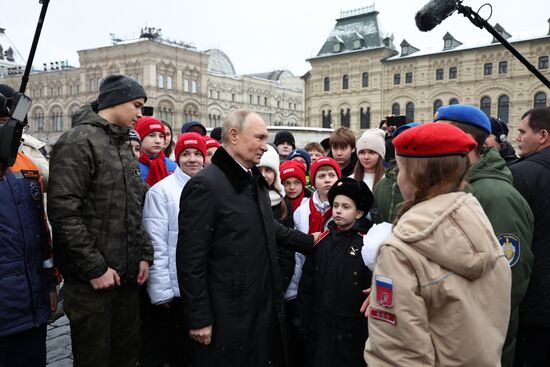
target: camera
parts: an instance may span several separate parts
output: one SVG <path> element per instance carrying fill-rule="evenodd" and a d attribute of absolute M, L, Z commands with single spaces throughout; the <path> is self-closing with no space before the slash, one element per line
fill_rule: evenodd
<path fill-rule="evenodd" d="M 21 139 L 24 127 L 28 124 L 26 117 L 32 103 L 31 99 L 23 93 L 17 93 L 11 97 L 7 97 L 0 93 L 0 116 L 8 117 L 7 121 L 0 125 L 0 164 L 7 167 L 12 166 L 15 162 L 18 150 L 21 143 Z"/>
<path fill-rule="evenodd" d="M 154 110 L 155 109 L 151 106 L 143 106 L 141 110 L 142 112 L 142 116 L 153 116 Z"/>
<path fill-rule="evenodd" d="M 388 116 L 386 119 L 387 125 L 390 126 L 394 126 L 397 128 L 406 124 L 406 116 L 402 115 L 398 115 L 400 116 Z"/>

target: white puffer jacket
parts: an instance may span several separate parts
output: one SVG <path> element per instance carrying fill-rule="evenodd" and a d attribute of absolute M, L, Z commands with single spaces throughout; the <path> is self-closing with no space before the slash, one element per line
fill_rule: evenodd
<path fill-rule="evenodd" d="M 178 239 L 178 219 L 180 203 L 180 196 L 185 185 L 191 178 L 178 167 L 174 173 L 155 184 L 148 192 L 146 196 L 143 213 L 143 224 L 152 242 L 154 249 L 154 262 L 149 271 L 149 278 L 147 282 L 147 289 L 152 304 L 161 304 L 169 302 L 175 297 L 180 297 L 177 275 L 176 262 L 176 250 Z"/>

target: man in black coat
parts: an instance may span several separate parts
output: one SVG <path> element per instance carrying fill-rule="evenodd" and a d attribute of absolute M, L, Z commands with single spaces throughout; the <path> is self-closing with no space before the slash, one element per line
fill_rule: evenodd
<path fill-rule="evenodd" d="M 530 206 L 534 215 L 534 234 L 531 248 L 534 256 L 534 262 L 528 289 L 520 309 L 520 324 L 517 337 L 516 358 L 516 366 L 550 366 L 550 233 L 550 108 L 542 108 L 532 109 L 524 114 L 519 126 L 519 133 L 517 138 L 521 159 L 510 167 L 514 180 L 514 185 L 526 200 Z"/>
<path fill-rule="evenodd" d="M 286 228 L 273 219 L 267 185 L 256 166 L 267 149 L 267 131 L 265 123 L 257 114 L 246 111 L 235 111 L 225 120 L 222 132 L 223 148 L 219 148 L 212 159 L 212 164 L 190 180 L 183 190 L 180 203 L 179 226 L 179 236 L 176 257 L 178 276 L 186 320 L 193 343 L 193 366 L 283 366 L 287 364 L 286 332 L 280 269 L 277 260 L 277 245 L 289 246 L 304 252 L 312 248 L 315 237 Z"/>

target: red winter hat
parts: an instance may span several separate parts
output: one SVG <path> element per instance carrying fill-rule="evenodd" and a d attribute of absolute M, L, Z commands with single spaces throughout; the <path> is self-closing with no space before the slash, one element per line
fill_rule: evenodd
<path fill-rule="evenodd" d="M 218 148 L 221 146 L 219 142 L 216 140 L 207 135 L 203 135 L 205 136 L 202 136 L 206 146 L 206 150 L 207 149 L 214 147 Z"/>
<path fill-rule="evenodd" d="M 175 158 L 176 162 L 178 161 L 181 153 L 186 149 L 190 148 L 194 148 L 198 150 L 206 158 L 206 146 L 203 137 L 199 134 L 195 132 L 189 132 L 187 133 L 181 134 L 178 138 L 175 148 Z"/>
<path fill-rule="evenodd" d="M 460 155 L 464 156 L 477 147 L 477 143 L 471 137 L 460 129 L 450 124 L 438 123 L 429 123 L 408 129 L 402 133 L 392 141 L 397 155 L 407 157 L 435 157 L 456 155 Z"/>
<path fill-rule="evenodd" d="M 160 132 L 165 135 L 165 127 L 161 121 L 151 116 L 144 116 L 146 117 L 139 118 L 136 123 L 135 129 L 138 133 L 142 141 L 144 137 L 153 132 Z"/>
<path fill-rule="evenodd" d="M 327 157 L 326 156 L 316 160 L 311 166 L 311 171 L 310 180 L 312 185 L 315 186 L 315 177 L 317 172 L 320 167 L 325 166 L 329 166 L 333 168 L 336 172 L 338 179 L 340 179 L 342 175 L 341 170 L 339 165 L 333 158 Z"/>
<path fill-rule="evenodd" d="M 282 162 L 279 167 L 281 182 L 284 182 L 287 178 L 294 177 L 298 179 L 302 183 L 305 188 L 306 184 L 306 178 L 305 169 L 303 164 L 299 162 L 294 160 L 286 161 Z"/>

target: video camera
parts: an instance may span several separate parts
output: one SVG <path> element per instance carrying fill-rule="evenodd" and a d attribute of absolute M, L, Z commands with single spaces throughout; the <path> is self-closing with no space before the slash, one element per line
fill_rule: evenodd
<path fill-rule="evenodd" d="M 17 93 L 12 97 L 7 97 L 0 93 L 0 116 L 6 116 L 10 119 L 3 124 L 0 124 L 0 163 L 7 167 L 12 166 L 15 162 L 18 150 L 21 143 L 21 139 L 24 127 L 28 124 L 26 117 L 32 103 L 31 99 L 23 93 Z"/>

